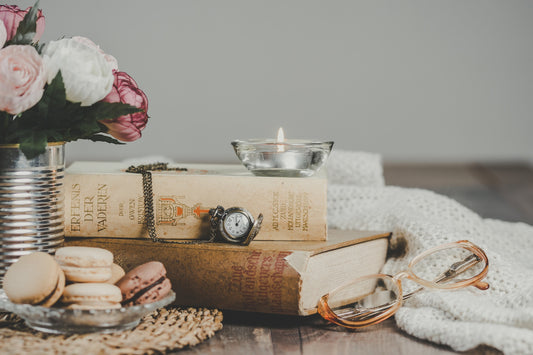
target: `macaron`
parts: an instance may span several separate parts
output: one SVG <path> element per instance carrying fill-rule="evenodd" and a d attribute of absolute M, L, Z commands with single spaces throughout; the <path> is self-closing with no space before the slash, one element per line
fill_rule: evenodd
<path fill-rule="evenodd" d="M 61 267 L 65 274 L 66 280 L 74 282 L 105 282 L 112 277 L 113 254 L 109 251 L 101 248 L 73 246 L 60 248 L 55 252 L 55 258 Z"/>
<path fill-rule="evenodd" d="M 36 252 L 20 257 L 18 261 L 11 265 L 4 277 L 3 284 L 3 288 L 7 296 L 13 303 L 39 305 L 39 306 L 50 307 L 56 303 L 60 298 L 65 286 L 65 275 L 58 264 L 51 255 L 43 252 Z"/>
<path fill-rule="evenodd" d="M 119 280 L 125 275 L 125 272 L 123 268 L 117 264 L 113 263 L 111 267 L 112 275 L 110 279 L 106 281 L 106 283 L 113 284 L 114 284 Z"/>
<path fill-rule="evenodd" d="M 73 309 L 89 310 L 94 309 L 101 309 L 120 308 L 122 297 L 120 289 L 114 285 L 106 283 L 76 283 L 66 286 L 60 301 L 68 308 Z"/>
<path fill-rule="evenodd" d="M 122 304 L 126 306 L 136 305 L 154 302 L 163 298 L 168 294 L 171 289 L 171 282 L 166 276 L 166 270 L 163 264 L 157 261 L 153 261 L 140 265 L 126 273 L 116 284 L 121 290 L 123 300 Z"/>

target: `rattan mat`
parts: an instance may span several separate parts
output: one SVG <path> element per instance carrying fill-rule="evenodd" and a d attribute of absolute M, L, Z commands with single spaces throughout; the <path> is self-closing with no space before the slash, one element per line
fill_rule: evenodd
<path fill-rule="evenodd" d="M 185 309 L 168 307 L 161 309 L 145 317 L 138 326 L 130 330 L 107 334 L 94 333 L 79 335 L 51 335 L 35 331 L 25 325 L 23 320 L 12 314 L 0 313 L 0 354 L 110 354 L 144 354 L 163 353 L 167 351 L 180 349 L 187 346 L 193 346 L 210 337 L 217 331 L 222 329 L 222 314 L 219 310 L 189 308 Z"/>

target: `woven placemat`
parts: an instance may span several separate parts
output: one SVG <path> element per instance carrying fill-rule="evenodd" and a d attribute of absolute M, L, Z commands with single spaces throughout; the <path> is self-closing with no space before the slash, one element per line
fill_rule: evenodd
<path fill-rule="evenodd" d="M 131 330 L 122 331 L 108 334 L 93 333 L 78 335 L 53 335 L 35 331 L 25 325 L 24 321 L 16 315 L 8 313 L 0 313 L 0 354 L 110 354 L 144 354 L 163 353 L 167 351 L 180 349 L 187 346 L 193 346 L 210 337 L 217 331 L 222 329 L 222 313 L 218 310 L 199 308 L 177 308 L 169 307 L 160 309 L 149 315 L 144 317 L 140 324 Z"/>

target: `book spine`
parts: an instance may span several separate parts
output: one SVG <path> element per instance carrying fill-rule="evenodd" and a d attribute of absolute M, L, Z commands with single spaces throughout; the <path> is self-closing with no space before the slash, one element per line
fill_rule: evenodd
<path fill-rule="evenodd" d="M 158 237 L 172 239 L 200 239 L 209 237 L 209 209 L 221 205 L 226 208 L 237 206 L 249 210 L 255 218 L 261 213 L 264 217 L 261 230 L 256 239 L 261 240 L 327 240 L 327 180 L 320 178 L 261 178 L 250 176 L 234 176 L 212 175 L 201 176 L 153 174 L 154 208 L 156 229 Z M 137 174 L 120 173 L 112 174 L 65 174 L 65 236 L 141 238 L 148 237 L 144 222 L 144 202 L 141 176 Z"/>
<path fill-rule="evenodd" d="M 302 313 L 299 309 L 300 286 L 301 278 L 298 272 L 288 264 L 285 258 L 292 252 L 276 250 L 260 250 L 243 247 L 237 248 L 230 246 L 226 248 L 203 247 L 182 245 L 178 247 L 161 244 L 152 244 L 147 248 L 124 241 L 101 238 L 66 238 L 65 246 L 87 246 L 105 248 L 113 253 L 117 264 L 128 270 L 148 261 L 157 260 L 163 263 L 167 269 L 167 277 L 171 280 L 176 296 L 175 304 L 183 306 L 204 306 L 232 310 L 297 315 Z"/>

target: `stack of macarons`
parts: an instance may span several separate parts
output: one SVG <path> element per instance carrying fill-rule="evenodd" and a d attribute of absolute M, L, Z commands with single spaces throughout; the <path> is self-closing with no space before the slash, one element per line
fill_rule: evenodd
<path fill-rule="evenodd" d="M 23 303 L 48 307 L 55 305 L 75 309 L 106 309 L 154 302 L 163 298 L 171 291 L 171 282 L 166 276 L 166 269 L 162 263 L 153 261 L 140 265 L 127 273 L 118 265 L 113 262 L 113 254 L 109 251 L 101 248 L 85 247 L 64 247 L 56 251 L 55 258 L 46 253 L 37 252 L 23 256 L 9 268 L 4 277 L 3 288 L 8 298 L 15 303 Z"/>
<path fill-rule="evenodd" d="M 65 274 L 66 281 L 72 283 L 66 286 L 62 296 L 61 301 L 67 308 L 80 309 L 96 309 L 119 308 L 121 307 L 122 296 L 119 288 L 108 281 L 113 278 L 113 254 L 109 251 L 101 248 L 85 247 L 79 247 L 64 247 L 57 250 L 55 255 L 55 259 Z M 121 267 L 118 271 L 121 275 L 118 278 L 125 274 L 124 270 Z"/>

